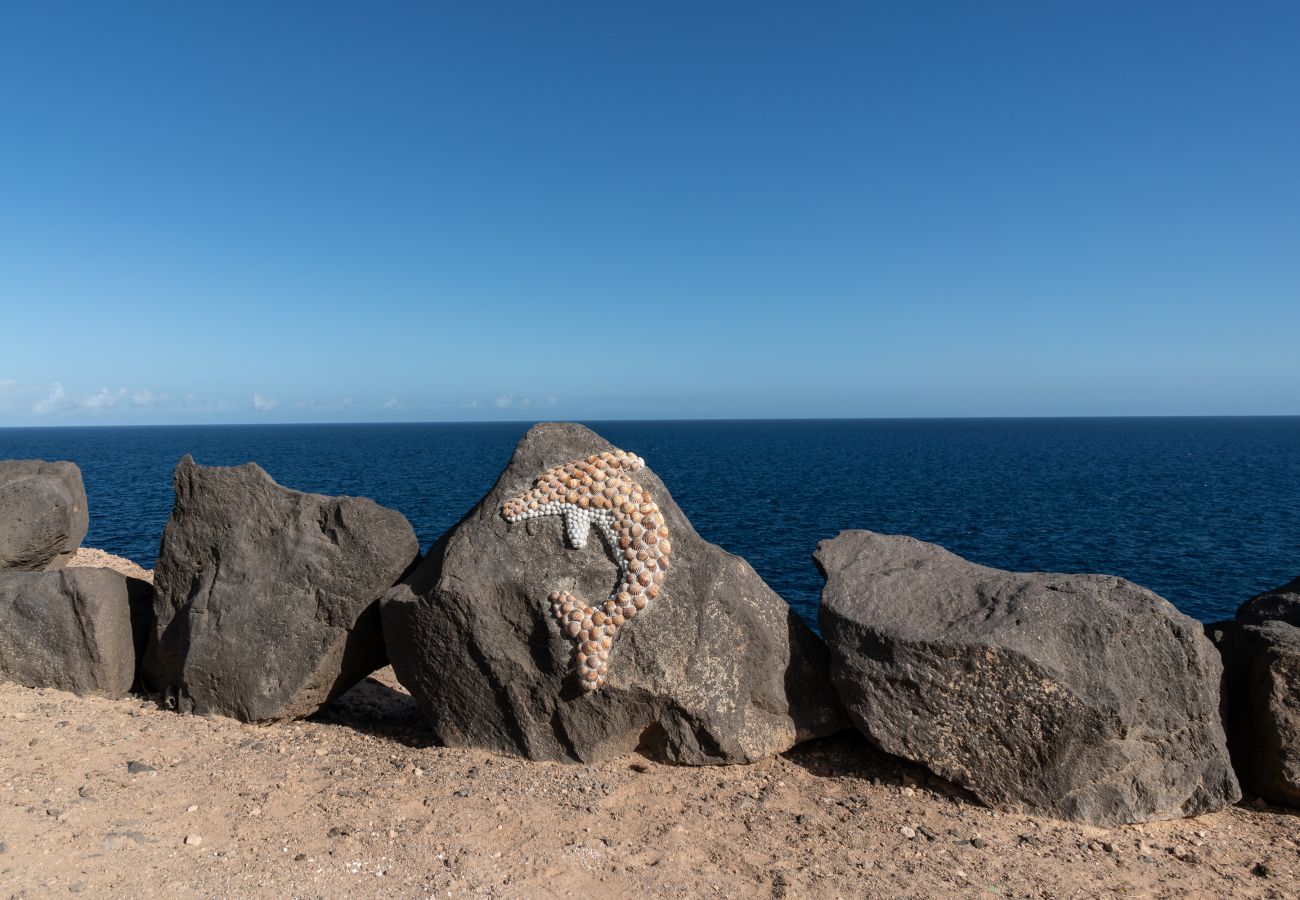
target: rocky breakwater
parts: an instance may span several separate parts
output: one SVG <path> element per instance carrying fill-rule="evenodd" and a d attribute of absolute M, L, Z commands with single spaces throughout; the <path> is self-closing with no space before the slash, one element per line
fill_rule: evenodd
<path fill-rule="evenodd" d="M 381 618 L 395 674 L 420 703 L 441 743 L 482 748 L 539 760 L 594 760 L 639 748 L 659 760 L 695 765 L 751 762 L 787 749 L 799 740 L 833 732 L 847 723 L 828 683 L 826 647 L 745 561 L 701 539 L 644 460 L 616 449 L 582 425 L 545 423 L 530 429 L 490 493 L 433 547 L 415 573 L 384 596 Z"/>
<path fill-rule="evenodd" d="M 1220 662 L 1199 624 L 1153 593 L 1114 576 L 1007 572 L 975 565 L 939 547 L 906 537 L 851 530 L 819 545 L 815 558 L 826 577 L 820 623 L 831 653 L 833 682 L 856 725 L 883 750 L 923 764 L 997 808 L 1036 812 L 1094 825 L 1114 825 L 1188 816 L 1217 810 L 1240 799 L 1219 717 Z"/>
<path fill-rule="evenodd" d="M 1289 583 L 1251 598 L 1239 608 L 1233 621 L 1207 625 L 1207 631 L 1223 654 L 1224 674 L 1225 721 L 1233 760 L 1244 788 L 1265 800 L 1300 808 L 1300 577 Z"/>
<path fill-rule="evenodd" d="M 120 697 L 130 689 L 135 678 L 137 657 L 132 632 L 132 597 L 140 596 L 122 575 L 103 569 L 65 568 L 78 549 L 88 526 L 87 500 L 79 467 L 72 463 L 37 460 L 0 460 L 0 678 L 21 684 Z"/>
<path fill-rule="evenodd" d="M 365 498 L 325 496 L 294 491 L 278 485 L 255 463 L 234 467 L 204 467 L 187 455 L 174 470 L 175 504 L 164 532 L 155 571 L 155 630 L 146 655 L 146 684 L 181 711 L 224 715 L 247 721 L 268 721 L 308 715 L 386 663 L 377 600 L 419 560 L 419 547 L 411 526 L 402 515 Z"/>

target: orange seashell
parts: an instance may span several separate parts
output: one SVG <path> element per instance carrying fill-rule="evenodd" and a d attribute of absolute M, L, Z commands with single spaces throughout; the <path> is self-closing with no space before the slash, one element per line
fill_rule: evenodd
<path fill-rule="evenodd" d="M 625 607 L 631 603 L 631 595 L 626 592 L 620 592 L 617 596 L 616 600 L 620 608 L 621 607 Z"/>
<path fill-rule="evenodd" d="M 602 611 L 596 611 L 592 617 L 593 624 L 597 626 L 603 625 L 606 621 L 606 617 Z"/>
<path fill-rule="evenodd" d="M 659 540 L 658 534 L 652 530 L 645 532 L 642 539 L 645 544 L 650 545 L 656 544 Z"/>
<path fill-rule="evenodd" d="M 646 589 L 645 596 L 649 599 L 653 600 L 659 595 L 660 589 L 658 585 L 653 584 Z"/>
<path fill-rule="evenodd" d="M 654 577 L 651 572 L 644 570 L 637 574 L 637 582 L 643 587 L 647 586 L 652 583 L 653 577 Z"/>
<path fill-rule="evenodd" d="M 661 525 L 658 531 L 659 537 L 668 537 L 669 533 L 668 529 L 666 525 Z"/>
<path fill-rule="evenodd" d="M 633 603 L 635 607 L 638 611 L 644 609 L 648 601 L 646 597 L 642 596 L 638 596 L 634 598 Z"/>
<path fill-rule="evenodd" d="M 624 624 L 625 618 L 621 611 L 621 610 L 612 614 L 611 620 L 615 627 L 616 628 L 620 627 Z"/>
<path fill-rule="evenodd" d="M 665 573 L 661 570 L 656 570 L 653 574 L 652 578 L 656 585 L 661 585 L 664 579 L 664 575 Z"/>
<path fill-rule="evenodd" d="M 660 532 L 660 539 L 658 545 L 662 554 L 667 555 L 671 553 L 671 545 L 667 538 Z"/>
<path fill-rule="evenodd" d="M 591 499 L 588 495 L 583 495 L 578 498 L 577 504 L 582 509 L 588 509 L 591 504 Z"/>

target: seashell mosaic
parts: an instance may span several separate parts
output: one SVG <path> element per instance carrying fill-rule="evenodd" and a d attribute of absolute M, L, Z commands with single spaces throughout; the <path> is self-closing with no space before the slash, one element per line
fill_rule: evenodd
<path fill-rule="evenodd" d="M 646 465 L 641 457 L 616 449 L 546 470 L 527 492 L 504 503 L 500 512 L 507 522 L 516 523 L 544 516 L 563 515 L 565 534 L 572 548 L 585 548 L 593 524 L 599 532 L 621 575 L 609 598 L 595 608 L 570 591 L 555 591 L 548 596 L 551 610 L 563 633 L 577 643 L 575 654 L 580 682 L 585 690 L 594 690 L 606 684 L 609 657 L 617 631 L 640 613 L 659 595 L 671 554 L 669 531 L 649 491 L 627 477 Z"/>

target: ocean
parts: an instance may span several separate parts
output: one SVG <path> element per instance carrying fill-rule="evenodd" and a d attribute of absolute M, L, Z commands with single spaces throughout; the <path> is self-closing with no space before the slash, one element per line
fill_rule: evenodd
<path fill-rule="evenodd" d="M 768 583 L 813 624 L 822 582 L 810 556 L 818 542 L 850 527 L 911 535 L 986 565 L 1007 569 L 1117 574 L 1150 588 L 1203 622 L 1228 617 L 1247 597 L 1300 575 L 1300 418 L 1159 418 L 586 422 L 615 445 L 646 457 L 703 537 L 747 559 Z M 0 458 L 67 459 L 81 466 L 89 498 L 90 528 L 85 543 L 152 567 L 171 504 L 171 468 L 187 452 L 203 464 L 227 466 L 255 460 L 284 486 L 306 491 L 367 496 L 408 516 L 425 549 L 480 499 L 503 469 L 527 423 L 0 428 Z"/>

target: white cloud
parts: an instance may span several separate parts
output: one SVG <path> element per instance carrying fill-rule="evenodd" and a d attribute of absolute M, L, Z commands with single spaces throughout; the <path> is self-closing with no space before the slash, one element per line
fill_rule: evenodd
<path fill-rule="evenodd" d="M 65 391 L 61 383 L 55 382 L 52 386 L 50 393 L 46 398 L 37 402 L 31 409 L 35 414 L 42 415 L 57 409 L 62 408 L 65 404 Z"/>
<path fill-rule="evenodd" d="M 255 393 L 252 398 L 252 403 L 254 410 L 261 412 L 271 411 L 275 409 L 279 406 L 279 401 L 273 398 L 267 397 L 261 394 Z"/>
<path fill-rule="evenodd" d="M 156 397 L 149 388 L 135 393 L 131 397 L 131 404 L 138 407 L 145 407 L 164 402 L 168 399 L 166 394 Z"/>
<path fill-rule="evenodd" d="M 527 396 L 519 396 L 512 394 L 507 394 L 496 397 L 495 406 L 499 409 L 515 408 L 520 410 L 532 407 L 554 407 L 558 402 L 556 397 L 550 395 L 533 397 Z M 473 401 L 468 405 L 473 408 L 478 406 L 477 401 Z"/>
<path fill-rule="evenodd" d="M 383 402 L 382 407 L 385 409 L 395 409 L 399 407 L 399 401 L 395 398 L 389 398 Z"/>
<path fill-rule="evenodd" d="M 336 401 L 301 401 L 296 404 L 296 408 L 312 411 L 335 411 L 344 409 L 350 406 L 352 402 L 351 398 L 347 397 L 343 397 Z M 276 401 L 270 401 L 277 404 Z"/>
<path fill-rule="evenodd" d="M 102 409 L 115 407 L 128 396 L 125 388 L 120 388 L 115 392 L 110 392 L 106 387 L 102 387 L 98 393 L 91 395 L 84 396 L 77 401 L 75 405 L 79 408 L 88 409 Z"/>

